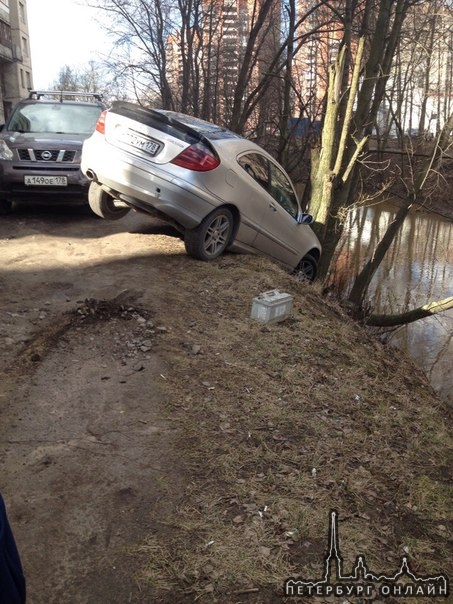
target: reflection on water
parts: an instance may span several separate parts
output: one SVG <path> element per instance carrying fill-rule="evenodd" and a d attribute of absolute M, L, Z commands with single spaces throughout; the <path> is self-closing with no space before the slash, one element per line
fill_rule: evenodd
<path fill-rule="evenodd" d="M 373 312 L 397 313 L 406 311 L 432 301 L 439 300 L 453 295 L 453 223 L 432 214 L 414 212 L 409 215 L 372 282 L 368 298 Z M 398 328 L 391 338 L 391 343 L 406 350 L 413 359 L 428 375 L 434 388 L 443 399 L 453 405 L 453 308 L 443 313 Z M 333 281 L 336 289 L 347 291 L 352 284 L 352 277 L 361 268 L 397 212 L 397 208 L 390 205 L 380 204 L 358 209 L 350 214 L 348 227 L 341 245 Z"/>

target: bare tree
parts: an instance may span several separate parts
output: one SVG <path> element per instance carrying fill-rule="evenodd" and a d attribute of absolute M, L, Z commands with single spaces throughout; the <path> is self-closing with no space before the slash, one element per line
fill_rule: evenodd
<path fill-rule="evenodd" d="M 374 125 L 382 102 L 385 96 L 385 91 L 402 26 L 408 10 L 414 0 L 382 0 L 377 3 L 373 0 L 364 0 L 360 5 L 362 11 L 356 12 L 357 5 L 354 0 L 345 0 L 341 15 L 344 22 L 344 33 L 337 59 L 330 67 L 329 87 L 321 146 L 314 152 L 311 178 L 312 192 L 310 208 L 317 221 L 317 232 L 323 244 L 323 252 L 320 269 L 321 276 L 326 276 L 343 228 L 345 215 L 354 200 L 357 181 L 359 174 L 357 159 L 365 148 Z M 360 37 L 354 49 L 352 32 L 355 28 Z M 354 66 L 349 69 L 350 62 Z"/>
<path fill-rule="evenodd" d="M 397 213 L 396 217 L 389 226 L 373 253 L 356 278 L 349 296 L 349 301 L 355 309 L 362 309 L 364 298 L 371 280 L 412 207 L 417 203 L 422 195 L 430 174 L 438 170 L 445 154 L 451 145 L 450 136 L 453 129 L 453 112 L 443 128 L 437 139 L 432 156 L 428 160 L 423 168 L 417 176 L 407 196 L 406 201 Z M 370 319 L 374 325 L 378 324 L 376 318 Z M 441 303 L 437 308 L 446 308 L 445 303 Z M 406 322 L 406 318 L 402 318 L 400 322 Z M 393 318 L 393 322 L 399 320 Z M 432 308 L 436 307 L 434 302 Z"/>
<path fill-rule="evenodd" d="M 159 94 L 161 105 L 167 109 L 175 109 L 175 101 L 172 90 L 168 68 L 169 63 L 167 53 L 169 41 L 176 31 L 175 18 L 175 8 L 172 3 L 161 0 L 98 0 L 96 7 L 106 13 L 105 23 L 111 38 L 115 40 L 115 51 L 107 63 L 135 94 L 138 100 Z"/>
<path fill-rule="evenodd" d="M 75 91 L 79 90 L 79 76 L 75 69 L 70 67 L 69 65 L 64 65 L 60 70 L 57 77 L 54 81 L 51 86 L 52 90 Z"/>
<path fill-rule="evenodd" d="M 112 90 L 112 83 L 108 78 L 103 66 L 91 60 L 84 68 L 77 68 L 66 65 L 61 68 L 57 77 L 51 85 L 51 90 L 73 91 L 91 93 L 99 93 L 108 103 L 113 97 L 118 98 L 119 95 L 117 90 Z"/>
<path fill-rule="evenodd" d="M 292 71 L 294 55 L 309 37 L 310 31 L 300 32 L 302 24 L 307 20 L 306 15 L 296 13 L 296 0 L 289 0 L 292 6 L 291 27 L 283 31 L 281 4 L 272 0 L 252 0 L 245 2 L 233 0 L 112 0 L 98 0 L 96 7 L 105 12 L 108 30 L 115 41 L 115 51 L 108 62 L 109 67 L 116 77 L 124 81 L 139 102 L 157 102 L 164 108 L 177 110 L 222 123 L 238 133 L 248 133 L 263 139 L 269 129 L 284 128 L 287 135 L 286 118 L 280 120 L 281 102 L 285 102 L 285 116 L 291 112 L 292 100 L 298 93 Z M 326 5 L 326 0 L 318 0 L 306 14 L 314 14 L 317 7 Z"/>

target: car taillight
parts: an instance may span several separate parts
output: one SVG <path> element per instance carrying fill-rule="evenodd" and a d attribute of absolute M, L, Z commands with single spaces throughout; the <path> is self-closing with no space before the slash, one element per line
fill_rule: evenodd
<path fill-rule="evenodd" d="M 98 119 L 95 129 L 98 133 L 105 134 L 105 120 L 107 112 L 107 110 L 103 110 L 105 111 L 102 111 Z"/>
<path fill-rule="evenodd" d="M 199 143 L 191 145 L 170 162 L 176 165 L 195 171 L 208 171 L 217 167 L 220 163 L 220 162 L 213 152 L 207 146 L 202 143 Z"/>

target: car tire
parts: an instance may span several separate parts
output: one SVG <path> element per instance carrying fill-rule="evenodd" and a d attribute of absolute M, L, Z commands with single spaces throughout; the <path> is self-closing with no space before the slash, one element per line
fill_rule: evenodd
<path fill-rule="evenodd" d="M 186 250 L 189 255 L 197 259 L 205 261 L 209 261 L 213 260 L 222 254 L 230 245 L 234 228 L 234 218 L 232 212 L 227 208 L 222 207 L 217 209 L 207 216 L 196 229 L 186 230 L 184 237 L 184 241 Z"/>
<path fill-rule="evenodd" d="M 0 199 L 0 216 L 2 216 L 6 215 L 10 213 L 12 208 L 12 202 L 4 199 Z"/>
<path fill-rule="evenodd" d="M 122 218 L 130 211 L 130 207 L 117 205 L 113 197 L 106 192 L 97 182 L 91 182 L 88 193 L 88 198 L 89 204 L 93 212 L 102 218 L 109 220 L 117 220 Z"/>
<path fill-rule="evenodd" d="M 316 278 L 318 267 L 318 262 L 316 258 L 310 254 L 307 254 L 299 263 L 295 270 L 294 269 L 293 275 L 300 280 L 308 281 L 312 281 Z"/>

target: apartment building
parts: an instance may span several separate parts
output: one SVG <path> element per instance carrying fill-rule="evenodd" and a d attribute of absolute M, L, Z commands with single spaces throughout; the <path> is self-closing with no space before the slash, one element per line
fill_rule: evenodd
<path fill-rule="evenodd" d="M 26 0 L 0 0 L 0 124 L 4 123 L 5 119 L 13 105 L 22 98 L 28 96 L 28 91 L 33 88 L 33 82 L 27 14 Z"/>

